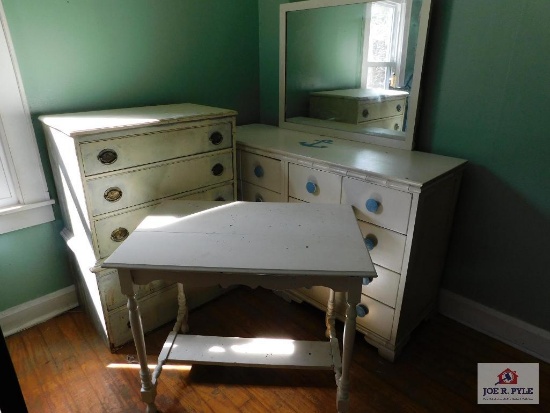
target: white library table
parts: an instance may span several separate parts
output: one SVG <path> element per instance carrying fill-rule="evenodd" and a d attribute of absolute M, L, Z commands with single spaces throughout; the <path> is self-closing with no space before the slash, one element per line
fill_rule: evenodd
<path fill-rule="evenodd" d="M 334 370 L 337 384 L 337 412 L 347 412 L 349 408 L 349 375 L 355 332 L 357 311 L 363 282 L 369 282 L 376 274 L 351 206 L 326 204 L 222 202 L 210 201 L 174 201 L 165 202 L 155 209 L 102 265 L 108 268 L 116 268 L 119 272 L 122 293 L 127 295 L 131 326 L 141 370 L 141 398 L 147 405 L 146 413 L 156 412 L 155 400 L 157 380 L 165 363 L 169 361 L 222 365 L 325 369 Z M 180 296 L 182 306 L 174 329 L 169 335 L 159 356 L 157 368 L 152 373 L 147 366 L 145 343 L 140 312 L 134 293 L 134 284 L 144 284 L 161 279 L 177 282 L 184 286 L 241 285 L 279 290 L 326 285 L 331 291 L 327 314 L 328 341 L 297 341 L 284 339 L 211 337 L 183 334 L 187 329 L 187 317 L 183 292 Z M 334 291 L 345 292 L 347 296 L 347 308 L 341 355 L 335 332 L 333 307 Z"/>

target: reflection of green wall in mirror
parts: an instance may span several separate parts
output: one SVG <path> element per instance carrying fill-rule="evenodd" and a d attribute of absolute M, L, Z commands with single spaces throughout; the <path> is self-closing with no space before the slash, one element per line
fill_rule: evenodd
<path fill-rule="evenodd" d="M 287 102 L 286 117 L 308 116 L 309 108 L 309 93 L 313 91 L 355 88 L 360 86 L 362 55 L 362 44 L 365 8 L 364 4 L 353 5 L 287 12 L 287 60 L 286 75 L 287 83 L 286 88 Z"/>
<path fill-rule="evenodd" d="M 409 31 L 407 47 L 405 78 L 403 81 L 403 84 L 410 87 L 411 80 L 414 70 L 415 60 L 417 45 L 420 16 L 420 13 L 422 5 L 422 0 L 413 0 L 412 3 L 411 16 L 409 24 Z"/>

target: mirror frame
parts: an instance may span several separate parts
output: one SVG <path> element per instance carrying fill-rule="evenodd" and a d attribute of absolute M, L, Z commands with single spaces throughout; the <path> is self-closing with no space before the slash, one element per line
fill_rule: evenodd
<path fill-rule="evenodd" d="M 295 11 L 337 6 L 376 2 L 378 0 L 309 0 L 292 3 L 280 4 L 279 54 L 279 128 L 288 129 L 332 137 L 339 138 L 407 150 L 413 150 L 415 142 L 415 128 L 418 115 L 418 105 L 428 28 L 431 5 L 431 0 L 422 0 L 419 23 L 417 45 L 415 57 L 414 69 L 408 105 L 407 128 L 398 138 L 390 129 L 387 133 L 368 134 L 297 123 L 289 122 L 285 118 L 286 104 L 286 49 L 287 13 Z"/>

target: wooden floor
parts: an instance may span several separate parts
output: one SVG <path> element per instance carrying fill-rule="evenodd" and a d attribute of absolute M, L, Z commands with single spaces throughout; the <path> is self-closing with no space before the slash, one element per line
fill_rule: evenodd
<path fill-rule="evenodd" d="M 391 363 L 379 357 L 375 348 L 367 344 L 359 334 L 356 339 L 351 376 L 351 412 L 470 412 L 481 411 L 504 412 L 550 412 L 550 365 L 441 316 L 436 316 L 419 327 L 396 362 Z M 107 349 L 85 314 L 78 308 L 6 339 L 23 392 L 29 413 L 92 413 L 96 412 L 129 413 L 145 411 L 139 395 L 140 384 L 133 343 L 113 354 Z M 271 412 L 284 413 L 335 412 L 335 385 L 333 373 L 329 371 L 235 368 L 215 366 L 172 366 L 163 370 L 158 387 L 157 405 L 163 413 L 190 412 Z M 315 340 L 324 338 L 324 313 L 306 304 L 288 303 L 271 292 L 261 289 L 238 288 L 192 312 L 190 319 L 191 332 L 197 334 L 250 337 L 259 336 Z M 539 362 L 541 398 L 539 405 L 476 405 L 477 362 Z M 171 325 L 146 335 L 150 363 L 154 364 Z M 341 335 L 342 326 L 339 322 L 338 330 Z"/>

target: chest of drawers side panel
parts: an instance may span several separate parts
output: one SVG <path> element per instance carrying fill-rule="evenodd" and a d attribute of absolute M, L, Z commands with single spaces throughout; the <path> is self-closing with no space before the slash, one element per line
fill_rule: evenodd
<path fill-rule="evenodd" d="M 406 277 L 400 302 L 399 324 L 401 328 L 396 333 L 397 342 L 406 338 L 419 323 L 437 309 L 437 298 L 447 250 L 458 193 L 462 175 L 462 170 L 458 170 L 425 189 L 419 196 L 415 216 L 415 221 L 412 226 L 410 236 L 410 244 L 406 250 L 407 255 L 404 260 Z"/>
<path fill-rule="evenodd" d="M 79 236 L 83 236 L 91 240 L 90 220 L 86 207 L 85 194 L 82 171 L 77 154 L 76 143 L 74 139 L 52 128 L 45 126 L 44 129 L 50 162 L 52 166 L 52 171 L 55 183 L 60 207 L 65 227 L 74 235 Z"/>

